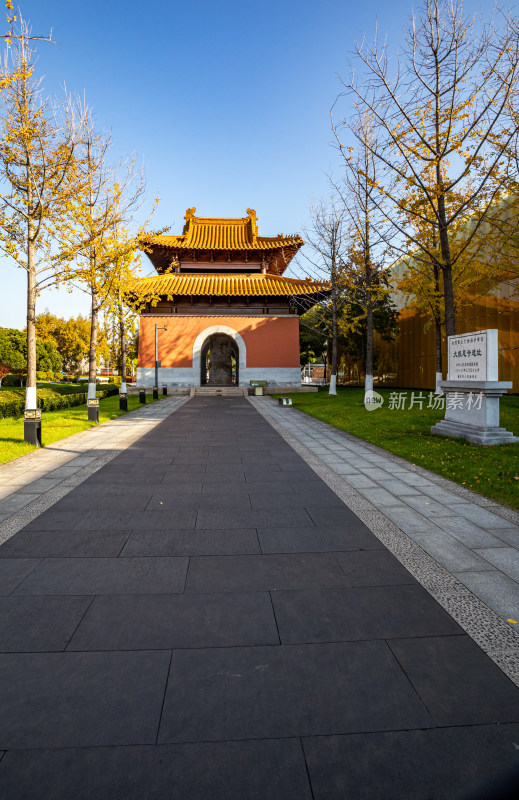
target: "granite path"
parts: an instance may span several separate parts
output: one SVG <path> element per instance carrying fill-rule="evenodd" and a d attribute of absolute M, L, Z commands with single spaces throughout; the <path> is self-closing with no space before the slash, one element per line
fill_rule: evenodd
<path fill-rule="evenodd" d="M 483 508 L 475 499 L 376 449 L 266 398 L 197 398 L 162 402 L 95 431 L 97 453 L 89 451 L 86 435 L 75 471 L 51 476 L 47 485 L 44 470 L 0 501 L 0 707 L 0 796 L 5 800 L 172 798 L 176 800 L 334 800 L 516 797 L 519 762 L 519 691 L 516 671 L 519 636 L 505 617 L 511 607 L 493 608 L 474 593 L 465 574 L 506 573 L 496 551 L 514 547 L 515 517 L 499 507 Z M 439 531 L 451 536 L 468 551 L 446 555 Z M 16 508 L 18 492 L 32 498 Z M 45 449 L 25 463 L 44 461 Z M 492 516 L 476 519 L 472 507 Z"/>

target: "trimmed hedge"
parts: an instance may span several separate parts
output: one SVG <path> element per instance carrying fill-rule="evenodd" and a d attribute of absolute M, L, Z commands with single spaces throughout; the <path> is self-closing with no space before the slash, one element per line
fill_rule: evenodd
<path fill-rule="evenodd" d="M 63 393 L 49 389 L 37 389 L 37 404 L 44 412 L 59 410 L 86 404 L 87 393 L 80 390 L 84 387 L 78 387 L 75 392 Z M 23 415 L 25 404 L 25 390 L 0 392 L 0 418 L 14 417 Z M 101 399 L 118 393 L 118 388 L 114 386 L 97 386 L 96 396 Z"/>

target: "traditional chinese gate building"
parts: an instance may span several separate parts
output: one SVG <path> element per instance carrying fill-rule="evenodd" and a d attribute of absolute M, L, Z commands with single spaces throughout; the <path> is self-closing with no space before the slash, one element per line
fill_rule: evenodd
<path fill-rule="evenodd" d="M 286 268 L 304 242 L 299 235 L 267 237 L 259 235 L 255 211 L 248 209 L 245 218 L 219 219 L 196 217 L 195 208 L 187 210 L 183 232 L 179 235 L 152 235 L 142 238 L 141 244 L 159 275 L 135 281 L 135 290 L 145 302 L 140 319 L 137 383 L 143 386 L 153 386 L 155 381 L 155 330 L 159 328 L 159 356 L 158 383 L 170 386 L 230 385 L 248 386 L 251 380 L 266 380 L 269 385 L 292 386 L 301 384 L 299 348 L 299 315 L 327 295 L 328 284 L 282 277 Z"/>

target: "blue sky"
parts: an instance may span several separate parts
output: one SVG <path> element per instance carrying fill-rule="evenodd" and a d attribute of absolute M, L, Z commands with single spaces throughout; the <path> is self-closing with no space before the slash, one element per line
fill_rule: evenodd
<path fill-rule="evenodd" d="M 40 44 L 38 68 L 47 91 L 58 93 L 65 82 L 69 91 L 84 94 L 100 123 L 111 129 L 119 153 L 135 153 L 147 168 L 148 193 L 162 198 L 152 227 L 171 226 L 171 233 L 180 232 L 186 208 L 195 206 L 199 216 L 245 216 L 247 206 L 257 210 L 260 234 L 302 232 L 307 223 L 310 200 L 328 194 L 326 172 L 339 174 L 340 162 L 331 144 L 329 110 L 339 90 L 337 73 L 346 74 L 354 42 L 365 34 L 372 40 L 378 18 L 379 31 L 397 45 L 412 9 L 412 0 L 348 2 L 337 0 L 295 0 L 256 2 L 137 2 L 133 0 L 23 0 L 21 10 L 35 34 L 46 34 L 52 29 L 55 45 Z M 23 328 L 25 321 L 25 274 L 6 259 L 0 259 L 0 326 Z M 86 294 L 48 291 L 39 298 L 38 311 L 48 310 L 63 317 L 89 312 Z M 473 11 L 482 6 L 470 2 L 465 5 Z"/>

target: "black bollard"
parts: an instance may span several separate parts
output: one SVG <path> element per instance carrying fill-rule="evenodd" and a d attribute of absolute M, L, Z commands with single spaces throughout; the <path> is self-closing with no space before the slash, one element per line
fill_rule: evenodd
<path fill-rule="evenodd" d="M 119 409 L 125 411 L 129 410 L 128 409 L 127 393 L 120 393 L 119 396 Z"/>
<path fill-rule="evenodd" d="M 139 397 L 140 403 L 145 404 L 146 402 L 146 394 L 145 390 L 140 390 L 139 393 Z"/>
<path fill-rule="evenodd" d="M 99 399 L 95 398 L 91 398 L 87 400 L 88 414 L 88 420 L 93 422 L 97 424 L 99 423 Z"/>
<path fill-rule="evenodd" d="M 164 384 L 162 390 L 163 396 L 167 396 L 168 392 L 167 391 L 167 386 L 165 385 Z"/>
<path fill-rule="evenodd" d="M 24 412 L 24 441 L 31 444 L 41 447 L 42 446 L 41 435 L 41 409 L 26 409 Z"/>
<path fill-rule="evenodd" d="M 154 400 L 158 400 L 158 388 L 159 387 L 155 386 L 153 388 L 153 398 Z"/>

